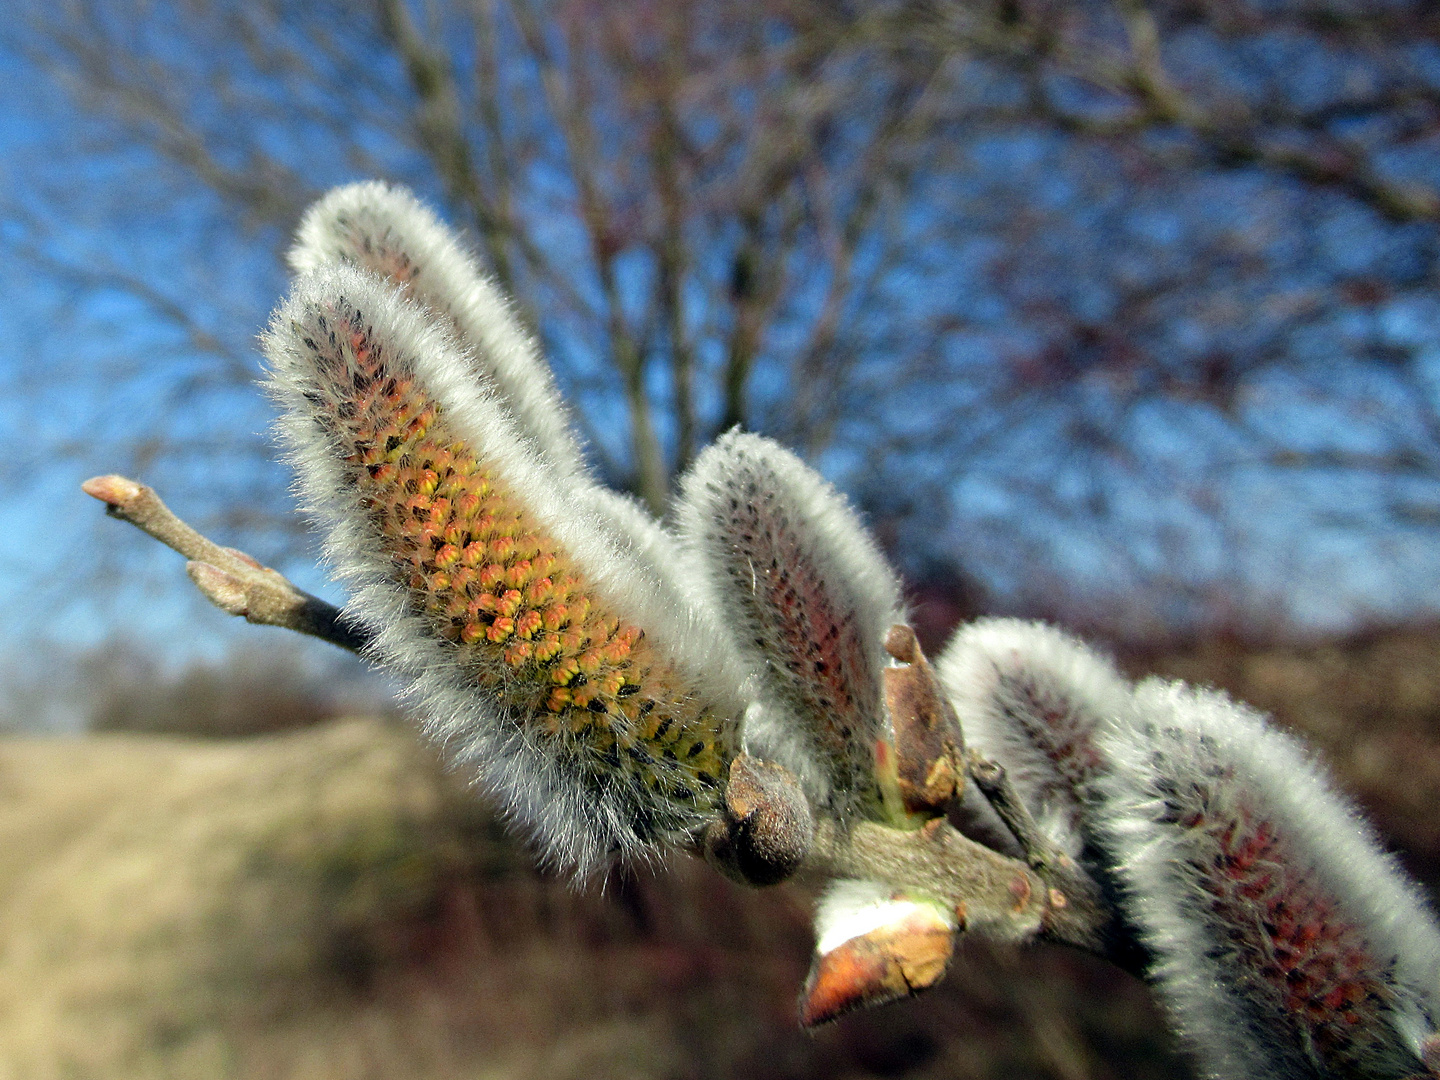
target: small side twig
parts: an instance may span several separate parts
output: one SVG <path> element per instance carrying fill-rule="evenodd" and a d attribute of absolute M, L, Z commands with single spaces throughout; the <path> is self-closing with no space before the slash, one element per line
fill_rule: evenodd
<path fill-rule="evenodd" d="M 1050 908 L 1047 913 L 1045 937 L 1107 955 L 1112 951 L 1114 913 L 1094 880 L 1068 855 L 1055 846 L 1039 828 L 1002 766 L 970 749 L 966 755 L 967 773 L 1019 844 L 1028 864 L 1045 883 L 1050 892 Z"/>
<path fill-rule="evenodd" d="M 219 609 L 257 624 L 278 626 L 322 639 L 357 653 L 366 645 L 369 635 L 349 621 L 340 609 L 298 588 L 280 573 L 264 566 L 244 552 L 215 544 L 173 513 L 152 489 L 120 475 L 105 475 L 85 481 L 81 490 L 106 504 L 107 514 L 128 522 L 187 558 L 187 574 L 203 595 Z"/>
<path fill-rule="evenodd" d="M 966 755 L 967 772 L 1020 846 L 1030 866 L 1038 871 L 1062 869 L 1073 863 L 1068 856 L 1054 846 L 1039 828 L 1004 769 L 999 763 L 985 758 L 971 749 Z"/>

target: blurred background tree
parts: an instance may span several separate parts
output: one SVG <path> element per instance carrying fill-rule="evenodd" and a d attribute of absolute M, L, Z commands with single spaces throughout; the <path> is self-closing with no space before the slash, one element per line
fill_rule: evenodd
<path fill-rule="evenodd" d="M 13 418 L 26 432 L 6 494 L 21 507 L 43 486 L 112 467 L 139 474 L 228 540 L 292 569 L 305 550 L 266 436 L 253 336 L 284 286 L 281 256 L 301 209 L 330 184 L 371 175 L 408 183 L 463 228 L 551 357 L 600 472 L 662 512 L 673 478 L 714 434 L 738 423 L 796 446 L 860 501 L 941 622 L 981 607 L 1045 613 L 1122 639 L 1213 630 L 1331 629 L 1434 612 L 1440 575 L 1440 393 L 1440 15 L 1424 0 L 948 2 L 401 0 L 18 0 L 3 31 L 17 102 L 4 195 L 15 333 Z M 136 573 L 142 542 L 106 533 L 114 577 Z"/>

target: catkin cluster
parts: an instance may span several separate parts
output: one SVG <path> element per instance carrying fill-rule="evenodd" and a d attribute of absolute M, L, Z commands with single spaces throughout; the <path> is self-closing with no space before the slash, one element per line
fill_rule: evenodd
<path fill-rule="evenodd" d="M 274 392 L 304 498 L 326 532 L 328 557 L 355 588 L 350 613 L 371 631 L 374 657 L 408 676 L 420 718 L 536 838 L 548 859 L 580 872 L 679 843 L 699 847 L 755 885 L 780 879 L 805 861 L 816 814 L 834 838 L 864 820 L 913 831 L 924 819 L 906 812 L 887 695 L 905 676 L 887 675 L 886 634 L 904 615 L 898 579 L 844 498 L 790 452 L 763 437 L 732 431 L 706 450 L 683 479 L 671 529 L 593 480 L 536 347 L 459 241 L 406 192 L 371 183 L 334 191 L 307 214 L 291 262 L 301 274 L 264 338 Z M 1264 720 L 1220 695 L 1154 681 L 1134 686 L 1086 645 L 1045 625 L 984 619 L 958 632 L 935 669 L 972 752 L 1000 766 L 1032 825 L 1017 829 L 1015 806 L 972 805 L 973 824 L 1116 903 L 1115 937 L 1128 937 L 1209 1076 L 1247 1080 L 1404 1079 L 1436 1069 L 1440 1012 L 1440 929 L 1414 889 L 1304 752 Z M 929 959 L 867 989 L 826 983 L 834 1001 L 884 999 L 939 979 L 963 911 L 881 881 L 852 881 L 832 892 L 822 911 L 822 949 L 848 960 Z M 965 763 L 956 738 L 948 792 L 963 789 Z"/>

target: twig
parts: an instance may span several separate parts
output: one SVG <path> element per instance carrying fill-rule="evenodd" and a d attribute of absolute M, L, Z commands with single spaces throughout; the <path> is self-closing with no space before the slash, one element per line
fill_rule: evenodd
<path fill-rule="evenodd" d="M 858 822 L 844 830 L 824 818 L 817 822 L 812 854 L 806 868 L 820 870 L 829 876 L 886 882 L 897 889 L 910 889 L 944 902 L 954 910 L 963 929 L 979 931 L 992 940 L 1019 942 L 1035 938 L 1045 925 L 1052 898 L 1040 876 L 1021 861 L 999 853 L 965 837 L 942 818 L 935 818 L 919 829 L 901 830 L 870 822 Z"/>
<path fill-rule="evenodd" d="M 1065 853 L 1055 846 L 1040 829 L 1002 766 L 971 750 L 966 753 L 967 773 L 1019 844 L 1029 865 L 1045 883 L 1050 893 L 1045 935 L 1051 939 L 1082 947 L 1114 959 L 1118 940 L 1123 937 L 1114 925 L 1114 913 L 1095 881 Z"/>
<path fill-rule="evenodd" d="M 1060 868 L 1071 862 L 1068 856 L 1055 847 L 1041 831 L 1001 765 L 985 758 L 972 750 L 966 754 L 968 774 L 984 795 L 1020 846 L 1029 864 L 1038 871 L 1050 868 Z"/>
<path fill-rule="evenodd" d="M 219 609 L 257 624 L 279 626 L 325 640 L 357 653 L 367 644 L 370 635 L 350 622 L 338 608 L 298 588 L 280 573 L 265 567 L 246 553 L 215 544 L 175 515 L 151 488 L 116 474 L 88 479 L 81 487 L 88 494 L 106 504 L 107 514 L 128 522 L 187 558 L 187 574 L 203 595 Z"/>

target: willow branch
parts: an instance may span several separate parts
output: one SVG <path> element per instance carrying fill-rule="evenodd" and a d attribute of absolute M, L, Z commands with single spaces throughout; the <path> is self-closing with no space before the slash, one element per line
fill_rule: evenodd
<path fill-rule="evenodd" d="M 1095 903 L 1078 881 L 1069 890 L 1052 877 L 963 835 L 943 818 L 935 818 L 919 829 L 903 830 L 861 821 L 844 830 L 826 820 L 817 821 L 814 843 L 804 870 L 834 877 L 881 881 L 901 890 L 912 890 L 938 900 L 954 910 L 963 930 L 980 933 L 989 940 L 1018 943 L 1033 940 L 1049 940 L 1110 958 L 1113 915 L 1104 904 Z"/>
<path fill-rule="evenodd" d="M 322 639 L 357 653 L 368 643 L 369 635 L 349 621 L 340 609 L 298 588 L 284 576 L 242 552 L 215 544 L 173 513 L 152 488 L 115 474 L 88 479 L 81 487 L 88 494 L 106 504 L 106 513 L 133 525 L 188 559 L 186 572 L 202 594 L 219 609 L 256 624 L 278 626 Z"/>
<path fill-rule="evenodd" d="M 805 870 L 827 876 L 878 880 L 927 894 L 953 907 L 963 927 L 1002 941 L 1051 940 L 1109 956 L 1113 913 L 1087 891 L 1083 877 L 1045 859 L 1035 866 L 993 850 L 963 835 L 940 816 L 916 829 L 899 829 L 865 821 L 844 829 L 826 820 L 818 821 Z M 86 480 L 82 490 L 106 504 L 107 513 L 135 526 L 188 559 L 187 572 L 199 591 L 218 608 L 257 624 L 282 627 L 322 639 L 352 651 L 362 651 L 370 636 L 348 620 L 340 609 L 298 588 L 281 574 L 240 551 L 215 544 L 173 513 L 151 488 L 116 474 Z"/>

